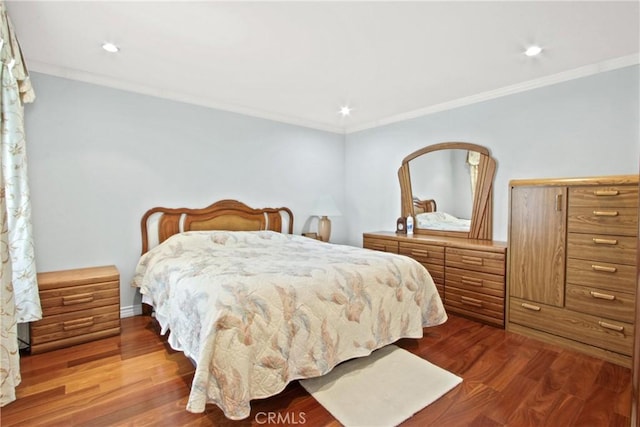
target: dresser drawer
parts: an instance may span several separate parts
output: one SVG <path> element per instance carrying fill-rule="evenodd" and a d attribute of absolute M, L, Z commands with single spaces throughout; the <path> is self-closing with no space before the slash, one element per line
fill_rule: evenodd
<path fill-rule="evenodd" d="M 45 317 L 52 315 L 77 311 L 82 311 L 93 308 L 116 304 L 119 304 L 119 281 L 108 282 L 85 285 L 40 291 L 41 306 Z"/>
<path fill-rule="evenodd" d="M 580 206 L 584 207 L 601 208 L 630 208 L 637 209 L 638 205 L 638 185 L 621 185 L 619 186 L 581 186 L 569 188 L 569 207 L 576 207 Z"/>
<path fill-rule="evenodd" d="M 634 323 L 635 311 L 635 295 L 589 287 L 567 284 L 566 291 L 566 308 L 598 316 L 603 315 L 608 318 L 630 323 Z"/>
<path fill-rule="evenodd" d="M 631 294 L 635 294 L 636 282 L 636 266 L 613 263 L 601 262 L 569 258 L 567 261 L 567 283 L 575 284 Z"/>
<path fill-rule="evenodd" d="M 48 342 L 99 331 L 107 330 L 120 327 L 120 320 L 119 305 L 115 305 L 50 316 L 36 322 L 31 325 L 32 337 L 31 344 L 36 345 Z"/>
<path fill-rule="evenodd" d="M 444 260 L 445 256 L 444 251 L 444 247 L 435 245 L 420 244 L 405 242 L 399 242 L 399 253 L 413 258 L 422 263 L 428 263 L 434 265 L 444 265 Z"/>
<path fill-rule="evenodd" d="M 627 208 L 613 207 L 609 208 L 574 206 L 570 204 L 568 210 L 568 232 L 611 234 L 612 235 L 637 236 L 638 228 L 638 212 L 636 208 Z"/>
<path fill-rule="evenodd" d="M 501 276 L 505 276 L 505 253 L 500 253 L 488 252 L 473 250 L 453 248 L 446 248 L 446 266 L 493 274 Z"/>
<path fill-rule="evenodd" d="M 516 298 L 511 298 L 509 313 L 509 322 L 521 325 L 608 350 L 630 356 L 632 352 L 634 335 L 634 326 L 628 323 L 588 314 L 526 301 Z"/>
<path fill-rule="evenodd" d="M 366 235 L 363 239 L 363 247 L 367 249 L 377 250 L 378 251 L 394 253 L 398 254 L 398 242 L 394 240 L 366 237 Z"/>
<path fill-rule="evenodd" d="M 616 236 L 597 234 L 568 233 L 567 246 L 567 257 L 572 258 L 610 263 L 617 263 L 631 265 L 636 265 L 636 258 L 637 238 L 626 236 Z"/>
<path fill-rule="evenodd" d="M 504 277 L 487 273 L 471 272 L 469 270 L 447 267 L 446 270 L 446 287 L 452 286 L 456 288 L 463 289 L 487 295 L 503 298 L 505 293 L 505 288 Z"/>
<path fill-rule="evenodd" d="M 500 325 L 504 325 L 504 300 L 505 299 L 463 289 L 456 288 L 447 284 L 445 287 L 445 309 L 475 317 L 474 315 L 479 315 L 481 319 L 495 323 Z"/>

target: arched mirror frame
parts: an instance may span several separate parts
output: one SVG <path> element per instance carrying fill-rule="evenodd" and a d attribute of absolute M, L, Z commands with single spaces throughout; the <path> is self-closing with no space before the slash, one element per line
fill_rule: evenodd
<path fill-rule="evenodd" d="M 492 215 L 492 190 L 496 167 L 496 162 L 491 156 L 489 150 L 485 147 L 475 144 L 463 142 L 445 142 L 424 147 L 410 154 L 403 159 L 402 164 L 398 172 L 401 190 L 402 217 L 415 216 L 409 162 L 418 157 L 434 151 L 456 149 L 475 151 L 480 153 L 480 161 L 478 167 L 478 175 L 472 209 L 471 223 L 469 232 L 459 231 L 446 231 L 418 228 L 414 227 L 414 233 L 485 240 L 492 240 L 493 236 L 492 227 L 493 220 Z"/>

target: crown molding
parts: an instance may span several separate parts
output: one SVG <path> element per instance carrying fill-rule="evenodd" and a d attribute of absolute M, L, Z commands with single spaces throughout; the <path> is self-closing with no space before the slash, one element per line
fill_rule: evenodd
<path fill-rule="evenodd" d="M 26 62 L 30 71 L 36 72 L 72 80 L 155 97 L 219 110 L 282 123 L 339 134 L 344 134 L 344 128 L 328 125 L 307 120 L 235 105 L 222 103 L 192 95 L 153 87 L 120 79 L 113 78 L 98 74 L 58 66 L 34 60 L 27 58 Z"/>
<path fill-rule="evenodd" d="M 403 121 L 431 114 L 490 100 L 547 86 L 600 73 L 640 64 L 640 54 L 633 54 L 585 66 L 548 76 L 516 84 L 466 97 L 461 98 L 412 111 L 392 116 L 379 120 L 346 128 L 345 134 L 353 133 Z"/>
<path fill-rule="evenodd" d="M 288 124 L 333 133 L 345 135 L 395 123 L 427 115 L 494 99 L 604 72 L 640 64 L 640 54 L 633 54 L 585 66 L 548 76 L 465 97 L 358 125 L 350 126 L 343 128 L 240 106 L 221 103 L 200 97 L 152 87 L 83 71 L 71 69 L 41 62 L 27 59 L 29 70 L 54 76 L 112 88 L 200 106 Z"/>

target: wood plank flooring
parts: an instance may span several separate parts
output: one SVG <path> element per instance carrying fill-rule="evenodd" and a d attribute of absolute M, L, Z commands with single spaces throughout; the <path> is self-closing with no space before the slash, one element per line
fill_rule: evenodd
<path fill-rule="evenodd" d="M 189 414 L 185 409 L 194 368 L 182 354 L 171 350 L 151 317 L 139 316 L 122 319 L 122 335 L 69 348 L 21 358 L 22 384 L 17 388 L 18 400 L 1 409 L 0 422 L 3 427 L 16 426 L 250 426 L 281 425 L 336 426 L 341 425 L 295 381 L 279 395 L 253 402 L 251 416 L 243 421 L 228 421 L 216 406 L 208 405 L 204 414 Z M 446 324 L 425 330 L 427 335 L 419 340 L 402 339 L 398 345 L 462 377 L 463 383 L 404 423 L 407 426 L 628 426 L 631 401 L 631 370 L 589 356 L 556 347 L 452 315 Z"/>

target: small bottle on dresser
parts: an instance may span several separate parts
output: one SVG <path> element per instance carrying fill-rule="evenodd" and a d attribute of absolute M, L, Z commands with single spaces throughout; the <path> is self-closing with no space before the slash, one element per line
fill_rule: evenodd
<path fill-rule="evenodd" d="M 412 216 L 408 216 L 406 220 L 406 229 L 407 235 L 412 235 L 414 231 L 414 225 L 413 218 Z"/>

